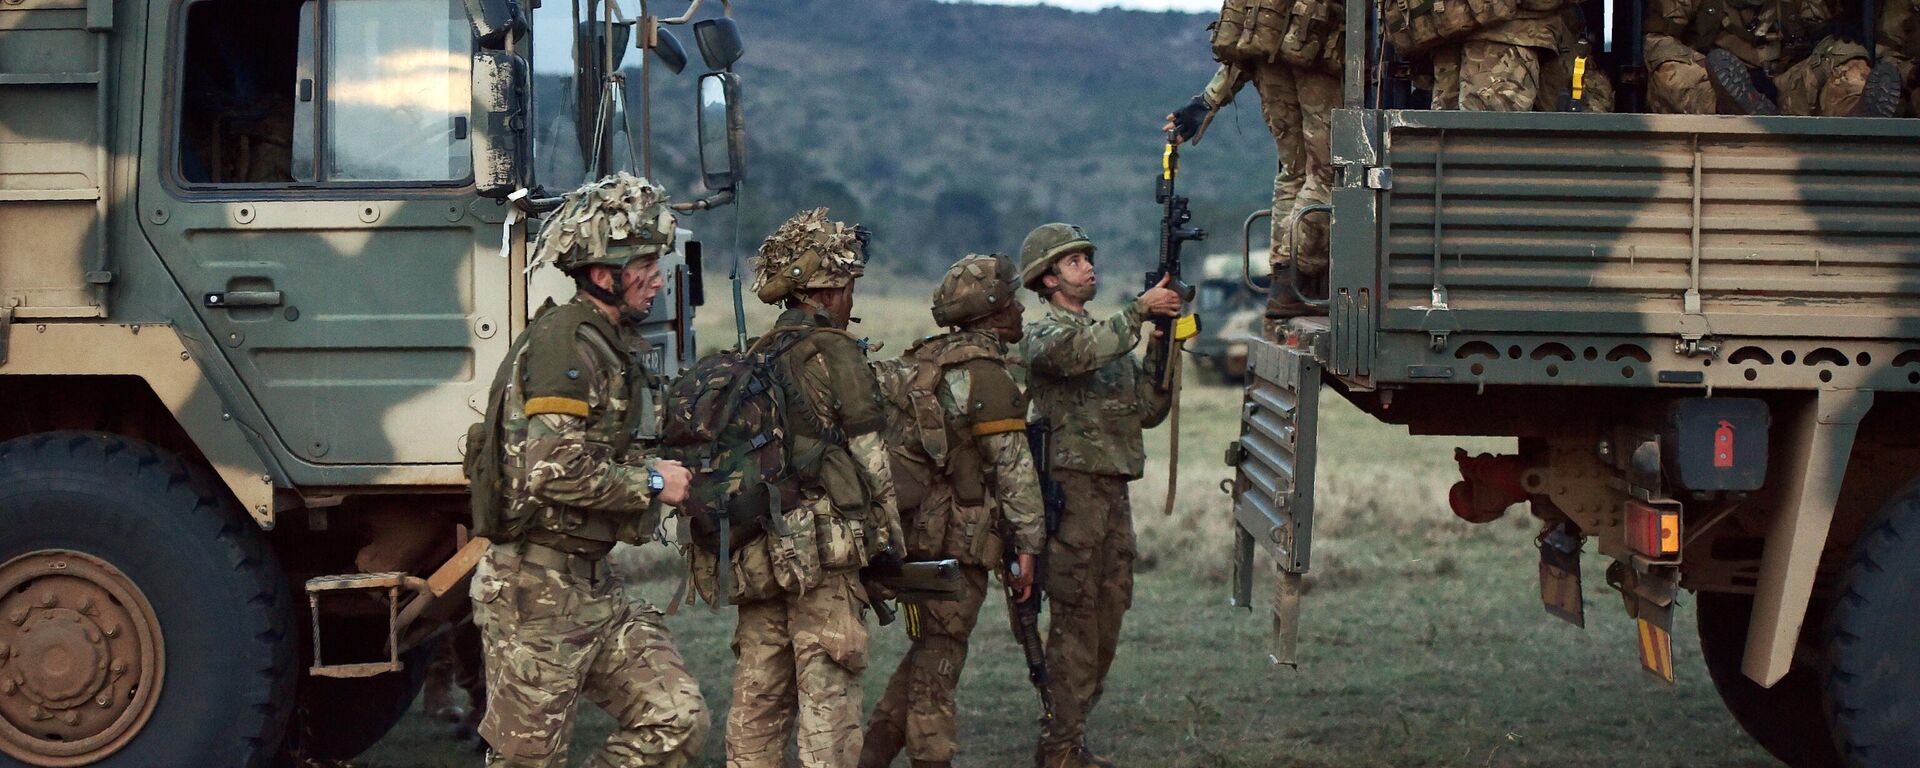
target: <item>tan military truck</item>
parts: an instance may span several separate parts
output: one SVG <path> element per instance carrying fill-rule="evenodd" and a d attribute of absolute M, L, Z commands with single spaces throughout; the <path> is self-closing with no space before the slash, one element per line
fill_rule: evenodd
<path fill-rule="evenodd" d="M 1186 349 L 1194 353 L 1200 371 L 1209 379 L 1238 384 L 1245 374 L 1250 341 L 1262 333 L 1265 298 L 1261 293 L 1268 284 L 1266 258 L 1245 259 L 1241 254 L 1215 253 L 1202 259 L 1201 279 L 1195 285 L 1194 310 L 1205 319 L 1198 334 L 1186 342 Z M 1243 270 L 1243 263 L 1253 268 Z"/>
<path fill-rule="evenodd" d="M 1253 344 L 1235 463 L 1236 601 L 1249 603 L 1256 546 L 1279 565 L 1276 656 L 1286 661 L 1299 615 L 1299 579 L 1310 567 L 1316 445 L 1342 436 L 1316 429 L 1319 398 L 1334 395 L 1414 434 L 1516 437 L 1514 454 L 1459 457 L 1463 477 L 1451 495 L 1452 510 L 1470 522 L 1491 521 L 1522 502 L 1539 522 L 1540 592 L 1548 613 L 1581 624 L 1586 606 L 1579 562 L 1584 551 L 1610 560 L 1605 579 L 1637 626 L 1634 636 L 1611 638 L 1658 679 L 1673 680 L 1673 612 L 1696 611 L 1707 671 L 1737 721 L 1770 752 L 1792 766 L 1911 767 L 1920 757 L 1920 385 L 1920 121 L 1907 119 L 1446 112 L 1421 109 L 1408 64 L 1382 41 L 1373 4 L 1347 2 L 1344 108 L 1333 113 L 1334 190 L 1329 213 L 1334 247 L 1326 317 L 1293 321 L 1284 339 Z M 1640 66 L 1640 3 L 1583 3 L 1591 30 L 1612 19 L 1610 50 L 1580 64 L 1610 72 L 1630 110 L 1648 73 Z M 1875 18 L 1873 3 L 1841 5 L 1855 20 Z"/>
<path fill-rule="evenodd" d="M 665 27 L 694 21 L 694 7 L 675 19 L 595 1 L 412 0 L 4 0 L 0 8 L 0 410 L 0 765 L 261 766 L 284 756 L 346 759 L 380 738 L 418 690 L 427 642 L 465 610 L 463 578 L 476 550 L 461 539 L 466 512 L 461 435 L 479 413 L 496 364 L 540 297 L 528 291 L 528 223 L 589 174 L 615 169 L 616 146 L 638 156 L 647 148 L 626 117 L 626 70 L 685 66 L 687 54 Z M 708 69 L 697 89 L 705 199 L 692 179 L 662 179 L 688 210 L 725 203 L 740 171 L 739 34 L 709 7 L 694 29 Z M 649 324 L 654 371 L 672 371 L 692 350 L 690 315 L 699 295 L 699 243 L 684 240 Z M 569 97 L 533 103 L 536 84 L 561 80 Z M 565 141 L 537 146 L 532 131 L 560 123 Z"/>

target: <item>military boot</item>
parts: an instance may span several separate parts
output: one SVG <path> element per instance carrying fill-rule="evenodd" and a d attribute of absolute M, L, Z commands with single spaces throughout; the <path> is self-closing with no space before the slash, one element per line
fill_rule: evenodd
<path fill-rule="evenodd" d="M 1093 753 L 1083 745 L 1075 745 L 1063 750 L 1050 752 L 1042 750 L 1036 753 L 1035 768 L 1116 768 L 1115 764 Z"/>
<path fill-rule="evenodd" d="M 1311 291 L 1314 280 L 1311 276 L 1301 275 L 1304 284 L 1299 292 L 1294 289 L 1291 270 L 1280 269 L 1276 271 L 1270 283 L 1269 298 L 1264 315 L 1267 319 L 1280 320 L 1303 316 L 1326 315 L 1325 307 L 1317 307 L 1302 300 L 1300 294 Z"/>
<path fill-rule="evenodd" d="M 1882 61 L 1872 69 L 1865 83 L 1862 94 L 1853 111 L 1851 116 L 1874 117 L 1893 117 L 1898 113 L 1904 89 L 1899 69 L 1892 61 Z"/>
<path fill-rule="evenodd" d="M 1710 81 L 1724 104 L 1730 105 L 1740 114 L 1761 116 L 1778 114 L 1778 108 L 1774 101 L 1759 91 L 1753 80 L 1751 72 L 1744 62 L 1727 50 L 1716 48 L 1708 53 L 1706 57 Z"/>
<path fill-rule="evenodd" d="M 889 768 L 904 746 L 904 732 L 894 723 L 875 718 L 865 735 L 858 764 L 859 768 Z"/>

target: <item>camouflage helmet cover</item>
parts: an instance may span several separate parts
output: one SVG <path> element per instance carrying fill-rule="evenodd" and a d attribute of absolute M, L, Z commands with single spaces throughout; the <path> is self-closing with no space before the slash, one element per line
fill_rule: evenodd
<path fill-rule="evenodd" d="M 797 214 L 785 222 L 764 240 L 753 265 L 755 274 L 752 288 L 763 303 L 776 304 L 799 290 L 842 287 L 850 284 L 864 273 L 866 250 L 864 231 L 855 226 L 827 219 L 827 208 L 816 208 Z"/>
<path fill-rule="evenodd" d="M 547 218 L 535 246 L 535 264 L 548 259 L 567 274 L 590 265 L 621 267 L 640 256 L 659 256 L 673 247 L 676 224 L 663 189 L 643 178 L 620 172 L 583 186 L 567 194 L 561 207 Z"/>
<path fill-rule="evenodd" d="M 933 296 L 932 315 L 937 324 L 944 327 L 961 326 L 993 315 L 1015 301 L 1016 277 L 1012 260 L 1003 254 L 974 255 L 964 257 L 948 269 Z"/>
<path fill-rule="evenodd" d="M 1021 284 L 1039 292 L 1038 281 L 1053 265 L 1058 259 L 1070 253 L 1083 251 L 1091 255 L 1095 250 L 1094 244 L 1077 225 L 1056 222 L 1041 225 L 1027 235 L 1021 246 Z"/>

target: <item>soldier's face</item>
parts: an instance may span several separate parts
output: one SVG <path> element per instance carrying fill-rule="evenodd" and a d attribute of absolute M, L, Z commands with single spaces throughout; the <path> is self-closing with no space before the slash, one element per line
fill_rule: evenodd
<path fill-rule="evenodd" d="M 1085 252 L 1076 252 L 1063 257 L 1056 262 L 1054 277 L 1058 280 L 1058 289 L 1075 300 L 1083 303 L 1092 299 L 1097 294 L 1097 279 L 1092 256 Z"/>
<path fill-rule="evenodd" d="M 1004 343 L 1011 344 L 1019 342 L 1024 336 L 1023 326 L 1022 322 L 1024 311 L 1023 305 L 1016 299 L 1013 303 L 995 315 L 992 329 L 998 338 Z"/>
<path fill-rule="evenodd" d="M 623 278 L 625 289 L 623 299 L 628 307 L 642 314 L 650 313 L 653 301 L 663 284 L 663 279 L 657 258 L 647 258 L 631 260 L 624 268 Z"/>

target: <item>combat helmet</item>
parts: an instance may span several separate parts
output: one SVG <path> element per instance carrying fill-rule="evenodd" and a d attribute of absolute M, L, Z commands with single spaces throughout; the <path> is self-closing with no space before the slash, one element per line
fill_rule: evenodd
<path fill-rule="evenodd" d="M 976 254 L 965 257 L 948 269 L 933 296 L 932 315 L 937 324 L 944 327 L 955 327 L 992 316 L 1016 301 L 1016 277 L 1012 260 L 1003 254 Z"/>
<path fill-rule="evenodd" d="M 1035 291 L 1042 291 L 1038 281 L 1062 256 L 1082 250 L 1091 256 L 1095 250 L 1094 244 L 1077 225 L 1056 222 L 1041 225 L 1027 235 L 1021 246 L 1021 284 Z"/>
<path fill-rule="evenodd" d="M 551 260 L 556 267 L 572 276 L 592 264 L 621 268 L 636 257 L 661 255 L 673 248 L 676 224 L 663 189 L 643 178 L 621 172 L 582 186 L 566 195 L 563 205 L 548 218 L 535 245 L 534 263 Z"/>
<path fill-rule="evenodd" d="M 780 226 L 763 243 L 754 262 L 754 281 L 751 288 L 764 303 L 776 304 L 802 290 L 843 287 L 850 284 L 864 273 L 870 234 L 865 228 L 827 219 L 827 208 L 815 208 L 795 215 Z"/>

